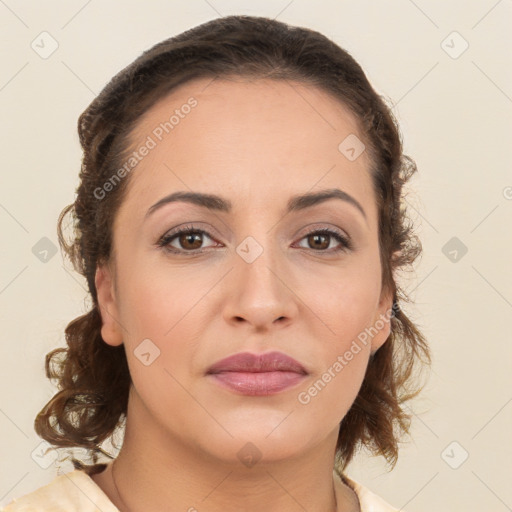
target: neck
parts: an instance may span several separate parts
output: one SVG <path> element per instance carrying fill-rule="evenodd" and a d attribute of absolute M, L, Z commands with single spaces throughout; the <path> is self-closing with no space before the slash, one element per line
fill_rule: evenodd
<path fill-rule="evenodd" d="M 282 460 L 265 462 L 265 456 L 253 465 L 244 465 L 238 460 L 220 460 L 192 446 L 187 446 L 179 439 L 174 438 L 154 424 L 139 425 L 129 419 L 136 417 L 128 414 L 123 446 L 115 462 L 110 465 L 111 492 L 106 492 L 121 512 L 127 512 L 172 510 L 220 512 L 232 509 L 234 504 L 249 512 L 255 511 L 275 512 L 280 511 L 295 512 L 358 511 L 357 499 L 352 491 L 333 476 L 334 451 L 337 432 L 309 452 Z"/>

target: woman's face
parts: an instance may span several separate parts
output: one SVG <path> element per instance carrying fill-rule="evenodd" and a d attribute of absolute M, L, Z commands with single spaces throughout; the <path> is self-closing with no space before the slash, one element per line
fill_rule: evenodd
<path fill-rule="evenodd" d="M 102 336 L 108 345 L 125 345 L 132 382 L 128 422 L 225 461 L 243 460 L 245 450 L 257 450 L 267 462 L 306 453 L 322 443 L 336 442 L 340 422 L 351 406 L 361 385 L 371 351 L 378 349 L 388 337 L 391 299 L 381 293 L 377 208 L 369 171 L 370 163 L 353 116 L 337 100 L 318 89 L 289 81 L 202 79 L 182 85 L 148 111 L 137 126 L 132 138 L 137 166 L 117 176 L 130 181 L 113 227 L 114 254 L 110 263 L 97 269 L 96 282 L 103 321 Z M 256 355 L 280 352 L 299 362 L 300 367 L 279 366 L 271 356 L 268 366 L 219 365 L 215 373 L 209 373 L 216 362 L 242 352 Z M 219 197 L 202 201 L 169 200 L 178 192 Z M 179 228 L 190 228 L 191 234 L 174 235 Z M 334 192 L 328 200 L 317 195 L 323 191 Z"/>

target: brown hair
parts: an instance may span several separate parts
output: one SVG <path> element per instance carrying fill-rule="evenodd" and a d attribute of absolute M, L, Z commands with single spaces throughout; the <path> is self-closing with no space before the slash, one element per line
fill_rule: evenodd
<path fill-rule="evenodd" d="M 410 417 L 402 404 L 420 391 L 414 370 L 418 361 L 430 363 L 429 348 L 421 332 L 399 307 L 400 302 L 410 300 L 395 282 L 394 272 L 412 264 L 421 252 L 421 245 L 406 214 L 402 188 L 416 170 L 414 162 L 403 155 L 400 134 L 390 110 L 369 83 L 360 66 L 349 54 L 320 33 L 262 17 L 230 16 L 208 22 L 159 43 L 144 53 L 112 79 L 79 118 L 78 129 L 83 155 L 76 201 L 61 212 L 58 225 L 59 241 L 77 271 L 86 278 L 93 303 L 90 311 L 70 322 L 65 331 L 67 347 L 55 349 L 46 356 L 46 375 L 58 383 L 59 391 L 38 414 L 34 424 L 37 434 L 57 447 L 84 447 L 96 463 L 103 442 L 109 439 L 126 416 L 130 378 L 124 347 L 108 346 L 101 337 L 101 320 L 94 280 L 97 264 L 108 260 L 111 250 L 113 220 L 129 181 L 126 177 L 103 198 L 94 193 L 118 171 L 130 149 L 130 136 L 142 114 L 177 86 L 195 78 L 235 76 L 295 81 L 316 86 L 331 94 L 355 114 L 372 162 L 371 174 L 379 210 L 379 241 L 383 288 L 393 292 L 394 304 L 390 336 L 379 350 L 371 356 L 359 394 L 341 423 L 336 454 L 337 470 L 344 470 L 360 443 L 376 455 L 383 455 L 393 467 L 396 463 L 400 436 L 409 432 Z M 69 213 L 75 230 L 71 240 L 66 240 L 63 224 Z M 73 458 L 74 467 L 92 468 Z"/>

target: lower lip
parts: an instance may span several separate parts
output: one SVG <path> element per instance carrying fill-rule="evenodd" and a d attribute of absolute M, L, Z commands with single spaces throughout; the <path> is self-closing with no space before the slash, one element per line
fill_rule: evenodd
<path fill-rule="evenodd" d="M 272 372 L 225 372 L 214 374 L 210 374 L 220 385 L 238 393 L 251 396 L 266 396 L 275 394 L 295 386 L 304 379 L 306 375 L 294 372 L 280 371 Z"/>

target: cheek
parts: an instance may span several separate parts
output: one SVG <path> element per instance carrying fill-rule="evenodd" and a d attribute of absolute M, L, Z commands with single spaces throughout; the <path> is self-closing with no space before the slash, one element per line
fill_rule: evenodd
<path fill-rule="evenodd" d="M 370 325 L 375 314 L 380 295 L 380 266 L 376 262 L 371 261 L 339 269 L 328 276 L 317 278 L 308 277 L 309 284 L 303 286 L 305 301 L 318 316 L 324 325 L 325 334 L 330 338 L 337 350 L 341 350 L 345 344 L 355 338 Z"/>
<path fill-rule="evenodd" d="M 310 417 L 321 417 L 326 425 L 333 426 L 341 421 L 350 408 L 357 395 L 364 378 L 371 350 L 371 338 L 367 329 L 371 326 L 380 292 L 380 277 L 378 265 L 369 264 L 356 268 L 337 273 L 336 279 L 331 279 L 328 284 L 323 280 L 317 280 L 315 292 L 310 294 L 310 299 L 315 305 L 312 310 L 320 312 L 319 316 L 322 321 L 318 325 L 322 332 L 321 339 L 326 342 L 318 345 L 322 352 L 322 365 L 312 377 L 311 381 L 298 394 L 298 403 Z"/>
<path fill-rule="evenodd" d="M 164 265 L 155 265 L 140 266 L 138 271 L 135 266 L 130 267 L 130 274 L 125 275 L 125 284 L 119 288 L 121 322 L 126 329 L 124 342 L 133 383 L 137 391 L 148 405 L 152 403 L 156 410 L 160 401 L 165 402 L 172 399 L 174 404 L 183 402 L 184 409 L 189 398 L 179 383 L 188 386 L 191 370 L 201 343 L 201 332 L 212 314 L 205 310 L 208 306 L 208 299 L 205 294 L 218 280 L 209 275 L 188 269 L 166 269 Z"/>
<path fill-rule="evenodd" d="M 154 264 L 140 272 L 134 271 L 125 279 L 123 289 L 119 290 L 120 304 L 120 314 L 126 323 L 130 338 L 134 341 L 141 336 L 166 341 L 177 331 L 183 332 L 190 324 L 190 317 L 201 311 L 201 301 L 206 292 L 214 283 L 210 276 L 184 269 L 167 269 L 162 265 Z"/>
<path fill-rule="evenodd" d="M 369 288 L 360 287 L 361 282 L 350 285 L 347 281 L 331 288 L 329 298 L 324 310 L 324 319 L 330 330 L 323 329 L 327 334 L 322 336 L 323 343 L 317 345 L 317 349 L 321 354 L 322 363 L 306 386 L 298 394 L 298 401 L 310 417 L 321 417 L 327 426 L 333 426 L 339 423 L 349 410 L 357 395 L 364 378 L 371 350 L 371 340 L 367 329 L 371 324 L 376 296 Z"/>
<path fill-rule="evenodd" d="M 346 359 L 345 354 L 334 357 L 329 365 L 324 368 L 323 372 L 315 376 L 308 385 L 297 394 L 298 407 L 302 417 L 311 423 L 316 431 L 322 429 L 326 434 L 337 428 L 350 409 L 358 393 L 364 378 L 368 357 L 367 351 L 362 350 L 356 354 L 352 354 L 350 360 Z"/>
<path fill-rule="evenodd" d="M 190 386 L 190 377 L 189 372 L 197 346 L 199 323 L 194 321 L 194 317 L 201 308 L 198 302 L 201 296 L 197 288 L 179 277 L 179 273 L 173 273 L 173 277 L 167 277 L 160 272 L 157 276 L 153 266 L 153 272 L 133 272 L 125 282 L 126 284 L 119 294 L 122 298 L 120 314 L 127 333 L 124 341 L 131 378 L 137 398 L 135 404 L 143 403 L 160 424 L 164 426 L 180 420 L 180 414 L 169 415 L 169 411 L 190 411 L 190 396 L 187 391 Z M 201 413 L 195 411 L 192 415 Z"/>

